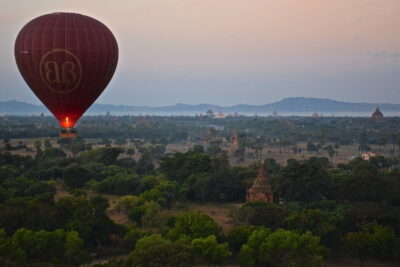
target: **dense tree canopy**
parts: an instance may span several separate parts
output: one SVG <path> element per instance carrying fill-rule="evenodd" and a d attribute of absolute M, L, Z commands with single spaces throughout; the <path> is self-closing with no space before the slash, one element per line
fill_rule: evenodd
<path fill-rule="evenodd" d="M 86 262 L 90 254 L 97 258 L 124 255 L 129 257 L 108 262 L 106 266 L 194 266 L 234 264 L 241 262 L 241 266 L 320 266 L 324 255 L 335 258 L 347 256 L 363 260 L 374 259 L 397 261 L 400 257 L 400 159 L 396 157 L 399 147 L 399 118 L 389 118 L 390 123 L 376 124 L 364 118 L 285 118 L 254 118 L 234 117 L 218 120 L 202 117 L 106 117 L 82 118 L 79 132 L 83 137 L 71 141 L 48 138 L 55 129 L 50 118 L 43 118 L 39 128 L 32 123 L 36 118 L 20 117 L 0 118 L 0 131 L 3 135 L 3 145 L 0 152 L 0 249 L 0 266 L 74 266 Z M 253 183 L 262 159 L 268 153 L 269 158 L 264 158 L 264 165 L 271 182 L 276 203 L 252 202 L 245 203 L 247 191 Z M 332 165 L 349 144 L 356 145 L 362 152 L 373 148 L 383 151 L 382 155 L 365 160 L 358 158 Z M 238 133 L 240 144 L 237 152 L 230 151 L 228 141 L 234 128 Z M 40 137 L 28 143 L 14 137 Z M 272 154 L 261 148 L 267 146 L 276 150 Z M 188 150 L 180 150 L 181 146 L 186 146 Z M 12 125 L 11 132 L 6 125 Z"/>

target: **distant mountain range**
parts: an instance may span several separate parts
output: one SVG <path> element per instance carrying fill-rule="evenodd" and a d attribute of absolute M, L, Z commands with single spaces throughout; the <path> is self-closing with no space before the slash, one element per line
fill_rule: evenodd
<path fill-rule="evenodd" d="M 205 113 L 208 109 L 212 109 L 216 113 L 220 111 L 226 114 L 229 113 L 256 114 L 270 114 L 276 110 L 278 114 L 285 113 L 292 113 L 290 114 L 315 112 L 328 114 L 341 113 L 373 112 L 378 105 L 383 112 L 400 112 L 400 104 L 359 103 L 343 102 L 329 99 L 315 98 L 293 97 L 295 98 L 286 98 L 280 101 L 268 104 L 260 105 L 247 105 L 221 106 L 206 104 L 191 105 L 187 104 L 178 104 L 171 106 L 162 106 L 158 107 L 125 105 L 95 104 L 88 110 L 87 114 L 105 114 L 106 112 L 122 114 L 158 114 L 162 113 L 169 114 L 184 114 Z M 13 100 L 9 101 L 0 102 L 0 114 L 13 114 L 18 115 L 43 113 L 48 114 L 48 110 L 43 105 L 36 105 Z"/>

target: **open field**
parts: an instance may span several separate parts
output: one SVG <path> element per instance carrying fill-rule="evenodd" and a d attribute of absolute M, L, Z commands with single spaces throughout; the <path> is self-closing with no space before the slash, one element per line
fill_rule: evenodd
<path fill-rule="evenodd" d="M 301 150 L 301 153 L 295 153 L 287 147 L 286 148 L 274 146 L 269 146 L 265 145 L 262 150 L 261 154 L 257 154 L 254 150 L 247 149 L 242 160 L 233 156 L 229 151 L 229 143 L 223 143 L 221 147 L 229 156 L 230 164 L 234 166 L 244 166 L 254 163 L 263 158 L 272 158 L 282 165 L 286 165 L 287 159 L 292 159 L 301 160 L 316 156 L 321 157 L 328 157 L 327 152 L 322 150 L 319 153 L 306 151 L 306 143 L 299 143 L 298 146 Z M 36 153 L 34 145 L 36 141 L 40 141 L 43 143 L 46 139 L 50 141 L 53 147 L 59 148 L 57 142 L 58 138 L 21 138 L 17 139 L 11 139 L 9 143 L 13 146 L 17 146 L 19 144 L 25 144 L 28 149 L 19 149 L 10 151 L 13 154 L 18 154 L 24 156 L 30 156 L 34 157 Z M 361 155 L 356 144 L 342 146 L 337 150 L 337 154 L 333 158 L 333 165 L 347 162 Z M 208 144 L 191 142 L 189 143 L 184 142 L 180 143 L 167 144 L 166 148 L 166 153 L 181 152 L 185 152 L 195 145 L 202 145 L 206 148 Z M 393 149 L 391 145 L 381 146 L 371 145 L 373 150 L 385 156 L 390 156 L 389 151 Z M 106 145 L 97 144 L 102 140 L 98 139 L 85 139 L 85 144 L 92 144 L 93 149 L 94 148 L 104 147 Z M 119 147 L 126 149 L 134 147 L 134 143 L 128 142 L 126 144 Z M 140 153 L 136 153 L 130 157 L 136 160 L 140 157 Z M 68 156 L 72 156 L 72 154 L 69 150 L 65 149 L 64 150 Z M 4 149 L 4 143 L 0 143 L 0 149 Z M 149 146 L 151 144 L 147 143 L 143 147 Z M 129 157 L 125 153 L 122 157 Z M 325 145 L 334 145 L 328 143 Z M 112 146 L 116 146 L 114 143 Z"/>

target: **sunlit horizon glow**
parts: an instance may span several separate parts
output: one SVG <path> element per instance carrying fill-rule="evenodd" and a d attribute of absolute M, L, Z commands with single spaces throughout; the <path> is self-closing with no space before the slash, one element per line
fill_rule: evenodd
<path fill-rule="evenodd" d="M 286 97 L 304 96 L 309 97 L 320 97 L 357 102 L 375 102 L 400 103 L 400 0 L 282 0 L 278 1 L 270 0 L 174 0 L 120 1 L 89 0 L 51 1 L 47 0 L 23 1 L 0 0 L 0 33 L 2 37 L 0 44 L 0 101 L 15 99 L 34 103 L 38 102 L 18 73 L 13 56 L 15 38 L 22 26 L 39 15 L 58 11 L 75 12 L 94 17 L 108 26 L 117 38 L 120 50 L 120 61 L 114 78 L 97 103 L 144 105 L 171 105 L 179 102 L 192 104 L 205 103 L 224 105 L 270 103 Z"/>

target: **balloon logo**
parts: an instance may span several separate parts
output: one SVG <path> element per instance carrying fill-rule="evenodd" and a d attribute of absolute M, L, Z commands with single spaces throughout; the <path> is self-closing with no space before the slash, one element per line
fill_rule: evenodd
<path fill-rule="evenodd" d="M 74 90 L 78 86 L 81 81 L 82 77 L 82 69 L 81 64 L 78 58 L 71 52 L 67 50 L 63 49 L 55 49 L 50 51 L 43 56 L 40 62 L 40 72 L 41 78 L 44 84 L 50 89 L 55 91 L 59 93 L 68 93 Z M 54 58 L 58 58 L 58 61 L 54 60 Z"/>
<path fill-rule="evenodd" d="M 116 70 L 118 59 L 118 46 L 115 38 L 112 33 L 104 24 L 93 18 L 79 14 L 58 12 L 37 17 L 25 25 L 18 34 L 15 44 L 15 57 L 17 65 L 22 76 L 28 85 L 35 94 L 57 119 L 61 126 L 69 132 L 83 114 L 101 94 L 107 86 Z"/>

